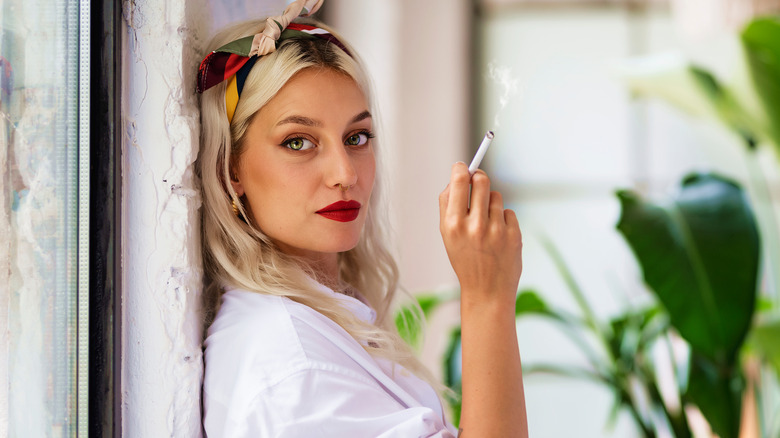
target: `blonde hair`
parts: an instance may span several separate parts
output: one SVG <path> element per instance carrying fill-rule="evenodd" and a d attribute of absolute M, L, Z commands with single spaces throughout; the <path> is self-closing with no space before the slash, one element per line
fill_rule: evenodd
<path fill-rule="evenodd" d="M 328 30 L 345 45 L 351 56 L 330 42 L 313 39 L 292 39 L 283 41 L 276 51 L 258 59 L 247 78 L 232 123 L 228 123 L 225 106 L 226 81 L 205 91 L 201 99 L 201 146 L 197 167 L 202 183 L 203 202 L 202 227 L 206 276 L 205 306 L 208 324 L 216 313 L 223 286 L 228 285 L 259 293 L 286 297 L 314 309 L 340 325 L 373 356 L 388 359 L 402 366 L 428 382 L 440 393 L 441 387 L 398 334 L 391 312 L 391 303 L 398 289 L 398 268 L 386 245 L 386 240 L 381 186 L 381 171 L 375 182 L 364 227 L 356 248 L 339 254 L 340 278 L 363 295 L 377 314 L 375 325 L 365 322 L 343 307 L 338 300 L 322 292 L 312 280 L 317 278 L 317 273 L 303 261 L 283 253 L 262 231 L 234 214 L 232 202 L 238 207 L 242 218 L 249 217 L 230 183 L 232 169 L 243 150 L 243 140 L 252 118 L 296 73 L 308 68 L 331 69 L 351 77 L 367 97 L 370 110 L 375 115 L 368 76 L 354 49 L 346 45 L 345 41 L 329 28 L 311 19 L 299 20 Z M 262 32 L 265 20 L 255 20 L 237 24 L 224 30 L 215 36 L 208 47 L 212 50 L 238 38 Z M 374 138 L 374 150 L 381 170 L 381 148 Z"/>

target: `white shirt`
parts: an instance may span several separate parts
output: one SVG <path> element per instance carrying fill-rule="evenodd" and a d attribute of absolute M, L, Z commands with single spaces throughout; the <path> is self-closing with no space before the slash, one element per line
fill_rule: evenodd
<path fill-rule="evenodd" d="M 205 374 L 203 387 L 204 425 L 208 438 L 232 437 L 336 437 L 341 438 L 384 437 L 430 437 L 455 438 L 455 429 L 444 420 L 441 404 L 434 389 L 398 365 L 392 373 L 390 362 L 372 357 L 342 328 L 330 319 L 308 307 L 285 298 L 232 289 L 223 294 L 221 307 L 205 342 Z M 337 297 L 359 318 L 373 322 L 376 315 L 372 309 L 360 301 L 321 286 L 323 290 Z"/>

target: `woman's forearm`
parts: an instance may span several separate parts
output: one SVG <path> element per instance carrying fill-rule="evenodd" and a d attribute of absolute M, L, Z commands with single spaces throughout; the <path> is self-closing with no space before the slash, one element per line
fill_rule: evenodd
<path fill-rule="evenodd" d="M 461 426 L 463 437 L 528 437 L 521 364 L 515 327 L 514 302 L 510 303 L 461 303 L 463 368 Z"/>

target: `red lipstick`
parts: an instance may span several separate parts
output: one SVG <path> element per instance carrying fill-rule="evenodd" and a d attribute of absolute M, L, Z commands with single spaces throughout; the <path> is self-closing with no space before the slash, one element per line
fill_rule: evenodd
<path fill-rule="evenodd" d="M 353 200 L 348 201 L 338 201 L 325 207 L 317 212 L 316 213 L 326 218 L 341 222 L 349 222 L 354 220 L 358 217 L 361 204 Z"/>

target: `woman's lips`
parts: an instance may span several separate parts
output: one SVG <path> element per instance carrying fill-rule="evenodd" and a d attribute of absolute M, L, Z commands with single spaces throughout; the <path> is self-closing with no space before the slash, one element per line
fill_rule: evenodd
<path fill-rule="evenodd" d="M 316 213 L 326 218 L 341 222 L 349 222 L 354 220 L 358 217 L 361 204 L 353 200 L 348 201 L 338 201 L 325 207 L 317 212 Z"/>

